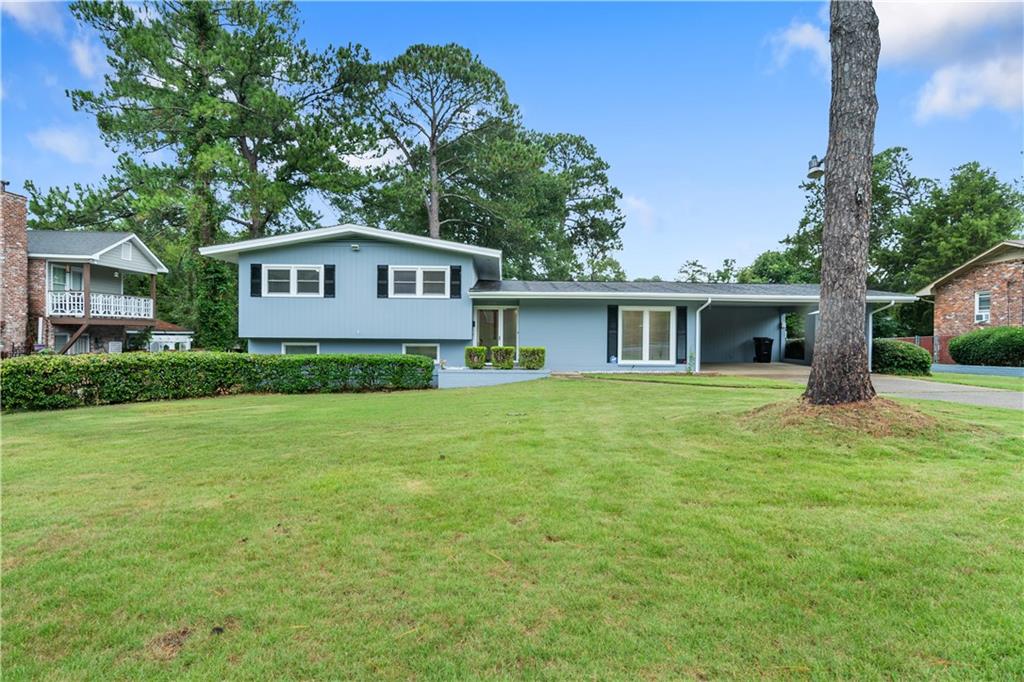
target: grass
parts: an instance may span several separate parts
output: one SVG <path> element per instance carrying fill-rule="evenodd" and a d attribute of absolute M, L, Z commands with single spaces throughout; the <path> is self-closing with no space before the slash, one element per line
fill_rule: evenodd
<path fill-rule="evenodd" d="M 163 679 L 770 678 L 852 678 L 1021 679 L 1024 675 L 1024 449 L 1019 412 L 932 403 L 914 404 L 943 427 L 883 438 L 819 421 L 784 427 L 755 409 L 796 396 L 773 388 L 729 388 L 643 381 L 547 380 L 483 389 L 364 395 L 250 396 L 9 415 L 3 417 L 3 662 L 5 679 Z"/>
<path fill-rule="evenodd" d="M 928 377 L 921 377 L 929 380 L 939 382 L 1018 391 L 1024 391 L 1024 377 L 997 376 L 936 372 Z"/>

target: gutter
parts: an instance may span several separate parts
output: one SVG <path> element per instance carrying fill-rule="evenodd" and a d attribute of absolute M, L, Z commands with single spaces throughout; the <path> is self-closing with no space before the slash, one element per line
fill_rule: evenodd
<path fill-rule="evenodd" d="M 695 374 L 700 372 L 701 352 L 701 312 L 712 304 L 712 299 L 708 298 L 705 303 L 696 310 L 695 325 L 696 342 L 695 346 L 696 350 L 693 370 Z"/>

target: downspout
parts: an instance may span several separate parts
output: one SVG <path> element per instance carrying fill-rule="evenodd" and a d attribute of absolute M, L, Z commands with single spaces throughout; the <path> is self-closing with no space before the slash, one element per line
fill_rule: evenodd
<path fill-rule="evenodd" d="M 695 319 L 695 333 L 696 337 L 695 352 L 695 358 L 693 370 L 695 374 L 700 372 L 701 356 L 701 312 L 711 304 L 712 300 L 710 297 L 703 305 L 696 310 Z"/>
<path fill-rule="evenodd" d="M 896 300 L 891 300 L 888 304 L 871 311 L 868 317 L 868 351 L 867 356 L 869 373 L 871 372 L 873 357 L 873 318 L 875 314 L 890 308 L 896 305 Z"/>

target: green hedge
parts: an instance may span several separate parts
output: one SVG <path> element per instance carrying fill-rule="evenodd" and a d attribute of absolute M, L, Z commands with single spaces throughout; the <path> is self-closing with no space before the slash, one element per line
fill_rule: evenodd
<path fill-rule="evenodd" d="M 513 369 L 515 362 L 515 358 L 516 352 L 514 347 L 504 346 L 495 346 L 490 349 L 493 367 L 497 369 Z"/>
<path fill-rule="evenodd" d="M 519 348 L 519 364 L 520 368 L 533 370 L 543 368 L 546 357 L 546 352 L 544 347 L 524 347 Z"/>
<path fill-rule="evenodd" d="M 784 358 L 789 359 L 805 359 L 805 338 L 791 338 L 786 340 L 784 348 Z"/>
<path fill-rule="evenodd" d="M 155 400 L 190 398 L 242 393 L 306 393 L 392 390 L 428 388 L 432 383 L 433 363 L 428 357 L 410 355 L 263 355 L 209 352 L 155 353 L 94 354 L 71 356 L 27 356 L 3 361 L 0 366 L 3 409 L 52 409 Z"/>
<path fill-rule="evenodd" d="M 953 339 L 949 343 L 949 353 L 956 363 L 967 365 L 1012 366 L 1024 366 L 1024 327 L 995 327 L 991 328 L 979 329 Z"/>
<path fill-rule="evenodd" d="M 480 369 L 485 366 L 487 349 L 481 346 L 467 346 L 464 352 L 466 367 L 473 369 Z"/>
<path fill-rule="evenodd" d="M 933 359 L 928 351 L 912 343 L 890 339 L 878 339 L 873 342 L 872 363 L 872 371 L 880 374 L 928 376 Z"/>

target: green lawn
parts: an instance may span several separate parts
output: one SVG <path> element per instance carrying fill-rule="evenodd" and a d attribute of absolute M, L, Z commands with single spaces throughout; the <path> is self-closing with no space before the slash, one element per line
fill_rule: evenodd
<path fill-rule="evenodd" d="M 1020 377 L 996 376 L 955 373 L 945 373 L 935 372 L 926 379 L 939 382 L 1018 391 L 1024 391 L 1024 378 Z"/>
<path fill-rule="evenodd" d="M 368 395 L 250 396 L 3 416 L 3 669 L 5 679 L 340 679 L 595 678 L 1022 679 L 1024 673 L 1024 443 L 1019 412 L 917 402 L 940 425 L 913 436 L 867 436 L 817 421 L 784 429 L 753 409 L 800 392 L 632 381 L 550 379 L 495 388 Z"/>

